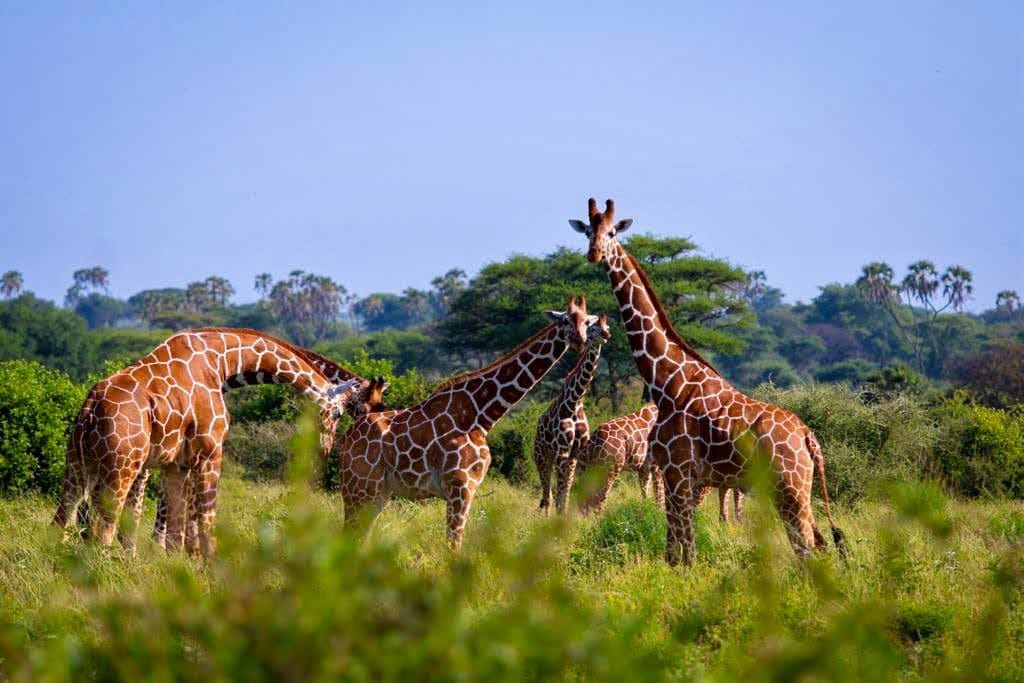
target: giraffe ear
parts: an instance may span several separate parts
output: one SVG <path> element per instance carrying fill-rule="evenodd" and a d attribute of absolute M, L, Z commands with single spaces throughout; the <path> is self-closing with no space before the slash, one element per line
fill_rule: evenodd
<path fill-rule="evenodd" d="M 567 313 L 560 311 L 548 310 L 544 312 L 544 313 L 548 319 L 554 322 L 558 322 L 565 319 Z"/>
<path fill-rule="evenodd" d="M 587 224 L 580 220 L 570 219 L 569 222 L 570 226 L 576 231 L 580 233 L 586 234 L 589 228 Z"/>
<path fill-rule="evenodd" d="M 633 219 L 623 219 L 614 226 L 614 230 L 616 234 L 622 233 L 629 229 L 633 222 Z"/>

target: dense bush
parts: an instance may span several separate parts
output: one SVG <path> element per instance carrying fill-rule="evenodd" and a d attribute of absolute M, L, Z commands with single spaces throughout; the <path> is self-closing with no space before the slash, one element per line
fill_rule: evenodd
<path fill-rule="evenodd" d="M 755 392 L 756 396 L 792 410 L 813 430 L 823 448 L 830 496 L 835 499 L 853 501 L 863 497 L 872 481 L 879 478 L 894 478 L 904 480 L 916 480 L 930 473 L 932 449 L 938 437 L 938 430 L 925 408 L 915 400 L 902 395 L 864 400 L 870 397 L 863 392 L 843 385 L 812 385 L 780 390 L 770 385 L 764 385 Z"/>
<path fill-rule="evenodd" d="M 937 407 L 935 412 L 942 428 L 942 435 L 935 451 L 935 458 L 944 478 L 955 492 L 970 496 L 1024 497 L 1024 414 L 1009 412 L 971 403 L 961 393 Z"/>
<path fill-rule="evenodd" d="M 240 423 L 232 426 L 225 446 L 225 453 L 227 457 L 243 466 L 246 478 L 258 480 L 281 479 L 288 461 L 289 443 L 295 432 L 293 420 L 273 420 L 271 421 Z"/>
<path fill-rule="evenodd" d="M 64 373 L 49 369 L 35 361 L 16 360 L 0 362 L 0 493 L 7 494 L 32 490 L 48 494 L 57 492 L 62 483 L 68 435 L 85 396 L 85 388 L 72 382 Z"/>

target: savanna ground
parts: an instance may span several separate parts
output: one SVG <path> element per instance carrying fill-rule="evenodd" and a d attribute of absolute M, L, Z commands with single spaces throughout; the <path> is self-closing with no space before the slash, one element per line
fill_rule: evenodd
<path fill-rule="evenodd" d="M 54 505 L 38 495 L 0 501 L 0 678 L 12 680 L 462 680 L 536 678 L 603 680 L 692 679 L 832 680 L 945 679 L 1020 680 L 1024 674 L 1024 622 L 1019 607 L 1024 580 L 1024 506 L 1019 502 L 957 502 L 929 484 L 878 485 L 855 504 L 837 506 L 835 517 L 848 536 L 851 557 L 845 563 L 833 553 L 802 562 L 793 557 L 776 516 L 755 489 L 743 524 L 720 524 L 712 494 L 698 515 L 698 561 L 691 568 L 670 568 L 663 563 L 664 514 L 641 497 L 632 474 L 622 477 L 604 514 L 598 518 L 549 519 L 536 513 L 537 491 L 491 475 L 477 498 L 462 551 L 454 554 L 444 544 L 442 501 L 391 503 L 379 517 L 368 542 L 360 543 L 343 533 L 341 497 L 309 486 L 312 430 L 301 427 L 285 483 L 253 482 L 229 462 L 222 484 L 217 530 L 221 552 L 210 564 L 167 555 L 146 541 L 135 558 L 77 540 L 62 541 L 49 525 Z M 139 537 L 152 527 L 154 504 L 149 500 Z"/>

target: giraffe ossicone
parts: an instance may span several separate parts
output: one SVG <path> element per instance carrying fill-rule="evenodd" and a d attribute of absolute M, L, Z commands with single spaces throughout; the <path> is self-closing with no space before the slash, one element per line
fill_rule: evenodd
<path fill-rule="evenodd" d="M 794 549 L 800 556 L 828 545 L 815 523 L 811 506 L 812 481 L 816 468 L 836 548 L 845 553 L 844 536 L 832 521 L 821 448 L 813 433 L 792 411 L 751 398 L 738 391 L 676 332 L 647 275 L 635 258 L 619 243 L 616 236 L 630 227 L 632 220 L 615 221 L 613 200 L 607 199 L 604 212 L 599 211 L 595 198 L 588 200 L 588 221 L 570 220 L 572 228 L 588 237 L 588 261 L 603 264 L 618 304 L 637 368 L 659 413 L 649 437 L 649 448 L 663 475 L 666 489 L 667 540 L 665 557 L 670 564 L 691 563 L 695 556 L 693 510 L 708 486 L 742 487 L 755 455 L 765 453 L 776 480 L 777 506 Z"/>

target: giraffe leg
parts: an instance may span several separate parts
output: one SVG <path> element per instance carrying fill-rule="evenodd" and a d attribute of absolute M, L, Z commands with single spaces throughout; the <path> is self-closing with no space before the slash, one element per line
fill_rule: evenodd
<path fill-rule="evenodd" d="M 587 502 L 587 508 L 588 514 L 600 514 L 604 509 L 610 496 L 610 493 L 621 472 L 621 467 L 616 463 L 612 463 L 607 473 L 607 477 L 605 482 L 602 486 Z"/>
<path fill-rule="evenodd" d="M 728 512 L 728 488 L 723 486 L 718 487 L 719 511 L 719 517 L 721 522 L 728 523 L 729 519 Z"/>
<path fill-rule="evenodd" d="M 125 463 L 121 468 L 114 469 L 99 483 L 93 489 L 91 498 L 92 534 L 93 538 L 99 539 L 103 545 L 108 546 L 112 543 L 117 530 L 119 520 L 130 490 L 141 470 L 144 458 L 139 449 L 130 449 L 127 453 L 115 455 L 114 462 L 121 461 Z"/>
<path fill-rule="evenodd" d="M 738 522 L 742 521 L 745 495 L 740 488 L 733 489 L 734 515 L 736 521 Z"/>
<path fill-rule="evenodd" d="M 650 467 L 653 485 L 653 493 L 655 500 L 663 512 L 666 508 L 666 503 L 665 484 L 663 475 L 660 469 L 655 466 Z"/>
<path fill-rule="evenodd" d="M 577 466 L 577 459 L 568 454 L 563 455 L 560 454 L 557 460 L 557 474 L 556 509 L 561 515 L 566 512 L 567 501 L 572 487 Z"/>
<path fill-rule="evenodd" d="M 84 466 L 78 458 L 69 453 L 68 462 L 61 499 L 52 523 L 65 530 L 78 525 L 78 515 L 81 505 L 89 495 L 89 489 Z"/>
<path fill-rule="evenodd" d="M 807 557 L 816 545 L 815 540 L 813 516 L 811 512 L 809 486 L 806 493 L 802 491 L 787 486 L 778 496 L 778 508 L 790 541 L 795 553 L 800 557 Z"/>
<path fill-rule="evenodd" d="M 161 548 L 165 548 L 167 531 L 167 506 L 166 485 L 162 477 L 160 485 L 160 495 L 158 499 L 153 532 L 152 535 L 153 541 Z"/>
<path fill-rule="evenodd" d="M 185 499 L 184 495 L 185 481 L 189 470 L 173 463 L 163 467 L 162 477 L 163 489 L 162 499 L 165 512 L 163 526 L 164 540 L 163 547 L 170 553 L 180 550 L 183 543 L 183 531 L 185 511 Z"/>
<path fill-rule="evenodd" d="M 539 505 L 539 510 L 546 512 L 550 510 L 552 499 L 551 476 L 554 463 L 552 457 L 541 447 L 535 447 L 534 454 L 534 460 L 537 467 L 541 486 L 541 497 Z"/>
<path fill-rule="evenodd" d="M 197 556 L 200 552 L 200 535 L 201 517 L 199 501 L 197 496 L 198 488 L 196 484 L 197 474 L 189 473 L 186 477 L 184 490 L 187 503 L 186 520 L 184 535 L 185 551 L 191 556 Z"/>
<path fill-rule="evenodd" d="M 637 477 L 642 497 L 646 499 L 651 496 L 652 492 L 651 488 L 652 480 L 652 475 L 650 468 L 644 467 L 637 469 Z"/>
<path fill-rule="evenodd" d="M 146 484 L 151 474 L 151 470 L 143 468 L 140 472 L 133 483 L 126 500 L 125 507 L 132 513 L 129 517 L 123 518 L 117 532 L 119 542 L 130 556 L 135 556 L 135 538 L 140 518 L 142 514 Z"/>
<path fill-rule="evenodd" d="M 458 550 L 462 544 L 464 529 L 468 519 L 469 512 L 475 493 L 475 486 L 470 481 L 456 481 L 449 484 L 446 496 L 447 504 L 447 538 L 449 546 L 454 550 Z"/>
<path fill-rule="evenodd" d="M 216 515 L 217 492 L 221 473 L 222 455 L 222 446 L 219 440 L 209 437 L 195 439 L 193 449 L 198 458 L 198 463 L 189 476 L 194 480 L 191 484 L 194 488 L 195 512 L 191 514 L 197 519 L 197 530 L 199 551 L 205 559 L 210 557 L 216 552 L 216 544 L 213 535 L 213 527 Z M 186 479 L 185 485 L 186 491 L 189 484 Z"/>
<path fill-rule="evenodd" d="M 667 462 L 668 466 L 662 469 L 665 480 L 667 532 L 666 539 L 666 561 L 671 566 L 676 566 L 681 559 L 687 566 L 691 566 L 696 556 L 694 529 L 694 509 L 710 488 L 697 486 L 690 471 L 691 467 L 684 464 L 682 469 Z"/>

